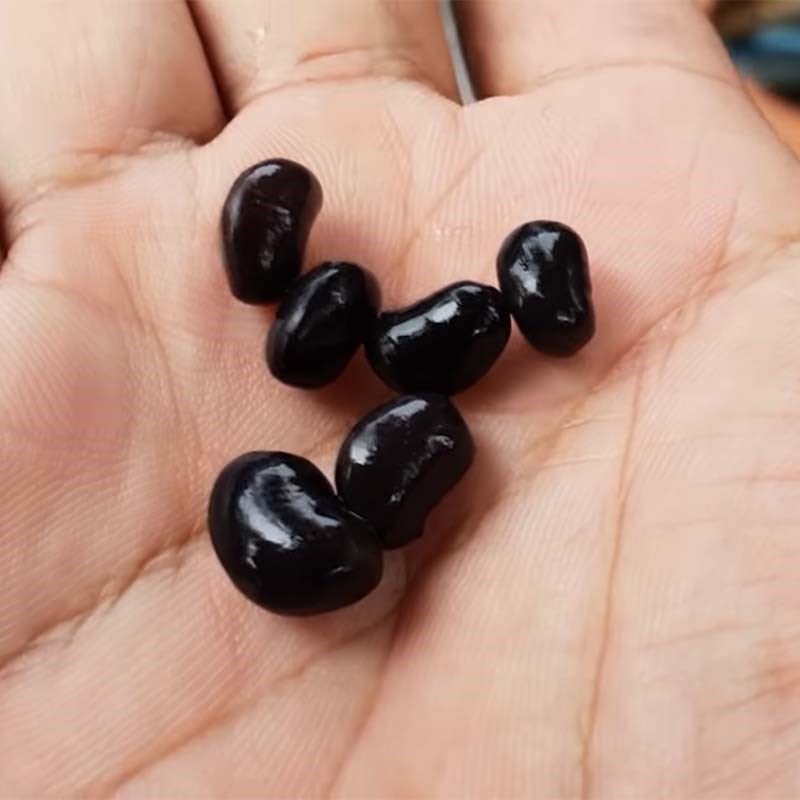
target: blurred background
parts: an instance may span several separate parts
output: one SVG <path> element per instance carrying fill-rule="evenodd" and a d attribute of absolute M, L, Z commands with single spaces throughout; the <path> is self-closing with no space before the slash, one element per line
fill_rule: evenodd
<path fill-rule="evenodd" d="M 723 0 L 715 4 L 713 18 L 735 62 L 747 81 L 755 100 L 785 142 L 800 155 L 800 0 Z"/>

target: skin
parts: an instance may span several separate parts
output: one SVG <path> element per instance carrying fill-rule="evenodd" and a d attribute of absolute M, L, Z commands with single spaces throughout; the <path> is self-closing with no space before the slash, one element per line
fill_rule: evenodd
<path fill-rule="evenodd" d="M 0 796 L 269 797 L 780 798 L 800 795 L 800 431 L 797 408 L 800 385 L 800 166 L 751 104 L 700 8 L 682 0 L 477 1 L 459 6 L 466 47 L 482 102 L 460 108 L 433 4 L 326 0 L 213 2 L 116 3 L 86 0 L 71 4 L 0 3 L 0 182 L 5 256 L 0 273 Z M 303 621 L 276 618 L 243 601 L 215 562 L 204 522 L 207 491 L 228 459 L 250 449 L 287 449 L 312 458 L 328 472 L 349 425 L 387 395 L 359 358 L 336 385 L 317 394 L 291 390 L 268 378 L 260 352 L 271 311 L 243 306 L 228 296 L 218 252 L 218 212 L 232 180 L 248 165 L 270 155 L 302 160 L 320 177 L 327 199 L 310 241 L 308 263 L 337 258 L 363 262 L 379 275 L 387 306 L 403 304 L 456 279 L 493 282 L 495 253 L 506 232 L 529 218 L 559 218 L 584 234 L 591 257 L 599 326 L 595 341 L 570 363 L 534 355 L 516 332 L 492 376 L 458 399 L 481 450 L 471 474 L 435 513 L 420 547 L 389 556 L 384 584 L 369 600 L 340 614 Z"/>

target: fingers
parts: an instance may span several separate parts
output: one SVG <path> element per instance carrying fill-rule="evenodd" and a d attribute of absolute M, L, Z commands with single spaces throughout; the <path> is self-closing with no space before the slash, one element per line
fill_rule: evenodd
<path fill-rule="evenodd" d="M 523 93 L 555 80 L 581 76 L 590 71 L 639 64 L 660 65 L 704 74 L 726 80 L 735 80 L 735 72 L 719 39 L 700 7 L 692 0 L 663 0 L 656 2 L 641 0 L 570 0 L 563 2 L 551 0 L 466 0 L 456 4 L 460 29 L 478 96 Z"/>
<path fill-rule="evenodd" d="M 82 0 L 74 3 L 10 0 L 0 3 L 0 126 L 0 194 L 11 217 L 9 237 L 13 236 L 13 213 L 26 199 L 54 185 L 81 183 L 103 174 L 111 155 L 126 154 L 187 139 L 205 139 L 216 133 L 223 117 L 201 44 L 187 9 L 179 0 L 139 3 Z"/>
<path fill-rule="evenodd" d="M 346 81 L 377 77 L 408 79 L 424 84 L 449 97 L 456 97 L 456 88 L 437 3 L 433 0 L 265 0 L 197 0 L 192 7 L 230 110 L 238 111 L 257 96 L 284 86 L 305 82 Z"/>

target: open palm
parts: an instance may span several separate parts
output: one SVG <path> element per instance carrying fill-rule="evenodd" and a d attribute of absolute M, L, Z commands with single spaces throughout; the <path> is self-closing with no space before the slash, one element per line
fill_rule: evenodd
<path fill-rule="evenodd" d="M 7 248 L 0 281 L 0 795 L 375 797 L 796 797 L 800 792 L 800 315 L 800 168 L 749 104 L 701 12 L 684 0 L 478 0 L 461 8 L 467 47 L 483 102 L 459 107 L 434 3 L 367 0 L 202 0 L 190 10 L 180 1 L 117 3 L 0 4 L 0 190 Z M 389 556 L 382 587 L 358 606 L 310 621 L 274 617 L 245 602 L 216 564 L 204 525 L 206 494 L 220 466 L 245 449 L 283 449 L 309 456 L 328 471 L 347 427 L 387 395 L 359 357 L 332 389 L 308 394 L 280 386 L 266 374 L 261 351 L 271 311 L 243 306 L 229 297 L 219 256 L 218 217 L 227 189 L 240 170 L 271 155 L 299 159 L 320 176 L 326 201 L 309 243 L 308 263 L 339 258 L 362 262 L 380 277 L 386 306 L 409 301 L 457 279 L 493 280 L 493 258 L 505 233 L 529 218 L 562 219 L 584 234 L 591 258 L 599 327 L 595 342 L 570 363 L 538 358 L 516 334 L 491 376 L 457 400 L 479 443 L 472 473 L 433 515 L 421 545 Z"/>

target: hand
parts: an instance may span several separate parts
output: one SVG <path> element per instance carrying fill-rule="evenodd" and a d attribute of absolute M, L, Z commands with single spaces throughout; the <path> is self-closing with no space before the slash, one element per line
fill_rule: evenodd
<path fill-rule="evenodd" d="M 480 1 L 460 7 L 466 46 L 483 102 L 460 108 L 433 2 L 202 0 L 190 11 L 179 1 L 119 3 L 0 4 L 0 182 L 7 256 L 0 275 L 0 510 L 0 796 L 250 797 L 794 797 L 800 794 L 800 543 L 800 428 L 796 422 L 800 380 L 800 167 L 751 106 L 702 12 L 684 0 Z M 331 390 L 308 394 L 280 386 L 266 374 L 261 351 L 271 312 L 238 304 L 228 295 L 218 249 L 218 217 L 228 187 L 243 168 L 272 155 L 307 163 L 324 184 L 325 206 L 312 234 L 307 262 L 347 257 L 375 270 L 391 307 L 463 278 L 494 282 L 494 257 L 504 235 L 522 221 L 543 217 L 566 221 L 583 234 L 591 256 L 599 328 L 594 342 L 572 362 L 538 358 L 517 333 L 489 378 L 457 400 L 481 448 L 472 473 L 433 515 L 421 546 L 389 556 L 383 586 L 368 600 L 341 613 L 306 621 L 278 618 L 251 606 L 233 589 L 213 556 L 205 527 L 206 492 L 226 460 L 248 449 L 287 449 L 310 457 L 328 471 L 348 426 L 387 395 L 359 359 Z"/>

